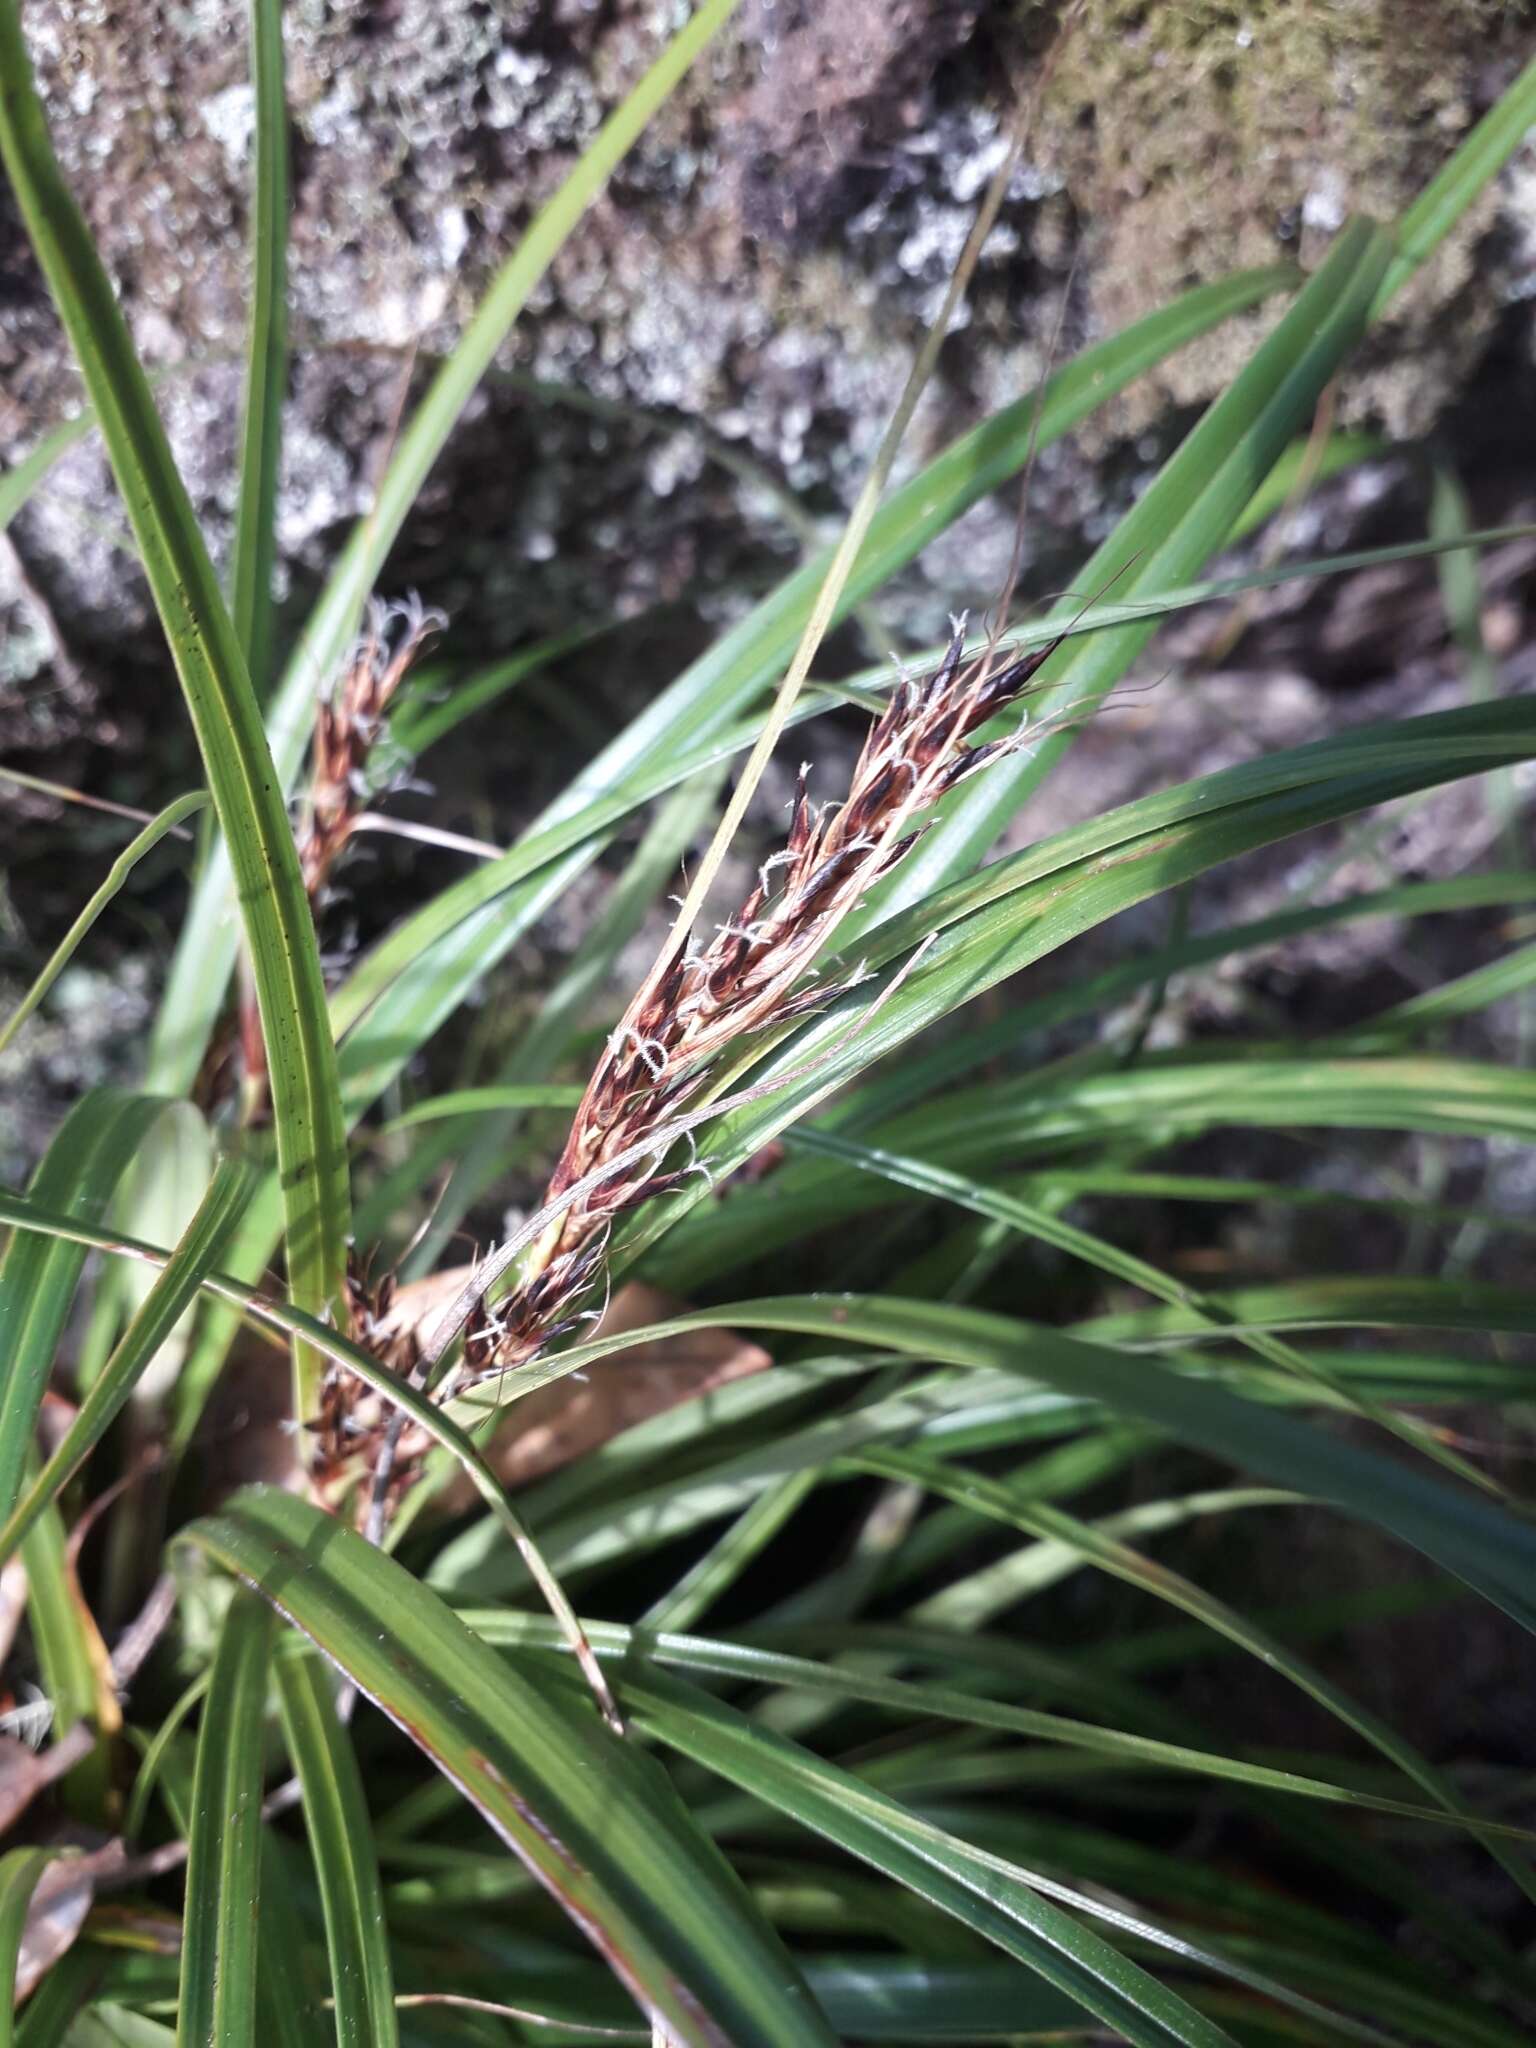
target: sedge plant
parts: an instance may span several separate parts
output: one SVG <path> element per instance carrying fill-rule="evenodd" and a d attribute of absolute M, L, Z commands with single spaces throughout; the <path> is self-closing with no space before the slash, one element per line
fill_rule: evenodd
<path fill-rule="evenodd" d="M 1518 770 L 1536 754 L 1531 702 L 1480 688 L 1457 708 L 1344 730 L 1168 787 L 1031 842 L 1012 827 L 1173 611 L 1340 561 L 1201 580 L 1230 539 L 1360 450 L 1306 439 L 1362 337 L 1536 122 L 1536 68 L 1518 78 L 1399 222 L 1347 224 L 1307 279 L 1281 265 L 1198 288 L 1068 360 L 888 493 L 874 480 L 841 546 L 811 557 L 633 715 L 505 847 L 448 837 L 472 862 L 327 976 L 318 939 L 331 889 L 401 769 L 580 635 L 413 700 L 409 672 L 447 647 L 430 610 L 366 611 L 425 478 L 542 275 L 649 118 L 733 11 L 704 0 L 535 218 L 402 430 L 388 473 L 283 660 L 271 588 L 286 349 L 283 41 L 276 0 L 253 0 L 255 260 L 235 543 L 224 595 L 109 284 L 53 155 L 14 0 L 0 0 L 0 155 L 91 403 L 0 484 L 8 518 L 80 433 L 102 433 L 202 756 L 207 791 L 168 791 L 40 972 L 7 1030 L 18 1038 L 143 857 L 208 818 L 140 1085 L 92 1091 L 63 1119 L 26 1189 L 1 1193 L 0 1548 L 47 1737 L 16 1757 L 0 1929 L 18 1993 L 0 2037 L 30 2045 L 609 2041 L 786 2048 L 827 2041 L 1518 2045 L 1536 2020 L 1530 1813 L 1518 1775 L 1437 1764 L 1372 1709 L 1328 1647 L 1342 1627 L 1474 1617 L 1514 1645 L 1536 1626 L 1536 1541 L 1526 1509 L 1450 1414 L 1520 1415 L 1536 1299 L 1477 1263 L 1529 1222 L 1409 1193 L 1195 1171 L 1180 1146 L 1213 1130 L 1305 1130 L 1342 1161 L 1364 1131 L 1522 1143 L 1536 1133 L 1536 1083 L 1520 1068 L 1445 1050 L 1446 1030 L 1536 980 L 1530 945 L 1314 1044 L 1258 1036 L 1149 1048 L 1151 1005 L 1173 980 L 1356 919 L 1525 911 L 1536 885 L 1519 856 Z M 1272 328 L 1058 603 L 837 686 L 807 685 L 818 635 L 1146 368 L 1267 300 Z M 1076 978 L 1030 974 L 1070 943 L 1239 859 L 1477 776 L 1498 796 L 1489 861 L 1171 935 Z M 1370 1220 L 1416 1249 L 1410 1270 L 1297 1271 L 1204 1288 L 1167 1269 L 1133 1219 L 1172 1204 Z M 785 741 L 816 763 L 817 725 L 855 702 L 869 725 L 853 768 L 803 771 L 782 833 L 752 844 L 742 901 L 703 900 L 723 836 L 652 970 L 626 992 L 616 966 L 674 889 L 733 763 Z M 725 1330 L 750 1362 L 514 1486 L 520 1415 L 623 1377 L 628 1353 Z M 570 964 L 523 998 L 493 1065 L 457 1076 L 439 1048 L 544 917 L 641 820 L 645 828 Z M 1227 1557 L 1284 1548 L 1297 1519 L 1418 1564 L 1375 1585 L 1252 1601 Z M 209 1490 L 198 1465 L 221 1381 L 282 1387 L 283 1482 Z M 1303 1701 L 1307 1739 L 1281 1752 L 1197 1702 L 1210 1666 Z M 1466 563 L 1484 543 L 1441 490 L 1433 533 L 1372 556 Z M 455 1232 L 513 1186 L 531 1212 L 479 1258 L 453 1262 Z M 1477 610 L 1447 571 L 1463 648 Z M 644 1282 L 642 1329 L 610 1312 Z"/>

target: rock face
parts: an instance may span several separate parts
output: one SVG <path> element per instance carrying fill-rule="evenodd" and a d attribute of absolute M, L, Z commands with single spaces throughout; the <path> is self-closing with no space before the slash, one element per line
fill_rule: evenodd
<path fill-rule="evenodd" d="M 505 365 L 623 411 L 594 419 L 501 387 L 479 402 L 482 431 L 459 436 L 406 544 L 402 565 L 495 643 L 570 614 L 726 588 L 746 565 L 794 546 L 766 487 L 785 486 L 815 515 L 847 503 L 1002 145 L 998 129 L 1013 90 L 1028 91 L 1060 8 L 1005 0 L 749 0 L 624 165 L 520 323 Z M 1397 212 L 1509 76 L 1533 36 L 1530 8 L 1483 0 L 1212 0 L 1173 7 L 1093 0 L 1057 63 L 1031 148 L 982 263 L 966 331 L 952 339 L 916 445 L 1018 392 L 1037 368 L 1065 295 L 1064 345 L 1114 329 L 1191 283 L 1290 250 L 1313 255 L 1350 208 Z M 295 201 L 291 263 L 295 363 L 280 537 L 287 569 L 301 583 L 321 569 L 385 450 L 411 353 L 445 349 L 520 231 L 680 18 L 660 0 L 296 0 L 287 10 Z M 245 187 L 252 118 L 247 54 L 225 7 L 146 0 L 31 0 L 26 19 L 61 153 L 151 362 L 172 366 L 163 399 L 214 543 L 228 536 L 243 311 Z M 1501 309 L 1529 288 L 1536 237 L 1529 167 L 1486 198 L 1421 284 L 1348 405 L 1397 431 L 1422 429 L 1455 389 Z M 1127 437 L 1217 389 L 1251 341 L 1260 314 L 1181 358 L 1095 422 L 1085 445 L 1047 466 L 1048 515 L 1079 524 L 1138 467 Z M 70 408 L 73 377 L 11 216 L 0 243 L 13 284 L 0 315 L 0 446 L 14 453 Z M 83 648 L 144 622 L 133 576 L 100 535 L 40 511 L 17 530 L 25 558 Z M 1000 519 L 980 555 L 969 536 L 976 592 L 945 587 L 943 601 L 979 595 L 1006 544 Z M 103 505 L 99 463 L 82 452 L 58 496 Z M 723 467 L 693 422 L 720 436 Z"/>
<path fill-rule="evenodd" d="M 655 612 L 604 689 L 606 715 L 621 716 L 847 508 L 1001 149 L 1007 109 L 1032 86 L 1063 7 L 1024 0 L 746 0 L 556 260 L 410 520 L 388 574 L 391 594 L 414 585 L 451 614 L 457 650 L 500 649 L 574 622 Z M 1068 351 L 1239 263 L 1318 254 L 1349 208 L 1400 211 L 1536 44 L 1533 9 L 1501 0 L 1090 0 L 1055 67 L 1030 144 L 909 443 L 912 461 L 1032 381 L 1056 331 Z M 683 16 L 670 0 L 294 0 L 286 11 L 294 202 L 290 266 L 294 357 L 279 514 L 289 628 L 371 490 L 406 398 L 453 339 L 528 221 Z M 212 0 L 27 0 L 26 23 L 62 159 L 122 296 L 215 552 L 227 547 L 234 502 L 252 102 L 243 37 Z M 13 525 L 0 570 L 0 750 L 41 772 L 131 801 L 154 801 L 178 764 L 194 774 L 150 612 L 98 450 L 82 442 Z M 1342 396 L 1343 417 L 1416 434 L 1456 403 L 1492 334 L 1512 375 L 1528 368 L 1536 274 L 1536 169 L 1513 165 L 1427 269 Z M 1264 310 L 1187 351 L 1041 460 L 1030 536 L 1041 581 L 1060 583 L 1272 316 Z M 0 458 L 12 460 L 77 404 L 78 384 L 13 211 L 0 196 Z M 1006 573 L 1017 509 L 1008 493 L 972 511 L 878 606 L 891 634 L 934 637 L 949 609 L 987 603 Z M 43 800 L 21 807 L 20 893 L 32 858 L 54 859 Z"/>

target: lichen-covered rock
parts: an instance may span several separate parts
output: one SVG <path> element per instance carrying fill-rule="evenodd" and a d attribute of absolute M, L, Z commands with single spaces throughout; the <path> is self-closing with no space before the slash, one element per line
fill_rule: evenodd
<path fill-rule="evenodd" d="M 848 502 L 924 318 L 932 313 L 1002 141 L 1011 89 L 1027 91 L 1060 7 L 1005 0 L 749 0 L 633 153 L 535 297 L 506 356 L 509 365 L 606 401 L 702 418 L 822 511 Z M 1028 156 L 981 264 L 968 329 L 950 344 L 928 434 L 1019 388 L 1037 367 L 1070 271 L 1067 342 L 1114 329 L 1192 282 L 1291 248 L 1314 254 L 1350 208 L 1398 211 L 1505 81 L 1531 35 L 1530 9 L 1500 0 L 1090 0 L 1055 65 Z M 295 173 L 291 278 L 297 368 L 281 526 L 289 563 L 314 572 L 365 496 L 399 402 L 402 358 L 446 348 L 529 218 L 677 23 L 677 8 L 650 0 L 407 0 L 380 7 L 295 0 L 286 12 Z M 203 0 L 32 0 L 26 19 L 60 150 L 150 360 L 237 359 L 244 312 L 245 187 L 252 120 L 247 54 L 225 8 Z M 480 625 L 503 640 L 570 601 L 571 571 L 629 604 L 731 575 L 742 543 L 719 546 L 727 518 L 766 539 L 763 505 L 711 470 L 696 439 L 529 417 L 525 396 L 483 400 L 516 456 L 520 503 L 457 504 L 456 537 L 522 563 L 521 600 Z M 1399 431 L 1423 427 L 1480 345 L 1499 306 L 1530 286 L 1530 168 L 1488 196 L 1419 283 L 1348 404 Z M 67 407 L 72 378 L 39 290 L 24 286 L 0 312 L 3 444 L 16 449 Z M 228 534 L 238 377 L 163 385 L 195 496 L 217 543 Z M 1260 314 L 1176 361 L 1096 423 L 1089 449 L 1105 456 L 1168 402 L 1208 398 L 1250 344 Z M 80 534 L 68 562 L 53 562 L 87 636 L 127 583 L 119 556 L 104 577 Z M 1080 514 L 1096 492 L 1092 462 L 1080 462 L 1060 510 Z M 649 564 L 647 505 L 667 497 L 660 561 Z M 1505 232 L 1491 261 L 1486 230 L 1502 217 Z M 19 230 L 0 229 L 20 272 Z"/>
<path fill-rule="evenodd" d="M 560 625 L 660 608 L 652 654 L 605 683 L 619 717 L 850 504 L 994 165 L 1015 94 L 1031 91 L 1063 8 L 1053 0 L 748 0 L 652 125 L 556 260 L 425 491 L 388 572 L 450 609 L 458 649 L 501 648 Z M 1536 41 L 1532 7 L 1498 0 L 1088 0 L 1053 70 L 1029 145 L 908 444 L 909 463 L 1032 382 L 1060 320 L 1063 349 L 1107 333 L 1196 281 L 1287 251 L 1314 258 L 1350 207 L 1392 215 L 1418 190 Z M 399 419 L 535 212 L 682 18 L 673 0 L 292 0 L 285 11 L 293 140 L 292 375 L 279 513 L 280 568 L 291 626 L 373 487 Z M 120 291 L 212 547 L 227 549 L 234 509 L 252 103 L 243 35 L 211 0 L 27 0 L 26 22 L 61 157 Z M 71 773 L 136 800 L 152 764 L 135 743 L 172 688 L 99 449 L 82 443 L 12 529 L 19 575 L 0 584 L 0 732 L 26 756 L 64 747 Z M 1510 361 L 1528 358 L 1536 260 L 1536 170 L 1519 159 L 1463 222 L 1344 389 L 1345 414 L 1417 432 L 1454 400 L 1496 320 Z M 1189 349 L 1040 460 L 1034 491 L 1037 548 L 1053 582 L 1142 485 L 1191 405 L 1219 390 L 1269 318 L 1270 307 Z M 0 460 L 73 408 L 79 386 L 9 203 L 0 195 L 0 260 L 15 282 L 0 306 Z M 879 605 L 888 629 L 931 639 L 951 607 L 986 603 L 1006 573 L 1017 508 L 1006 493 L 972 511 Z M 72 681 L 48 695 L 53 649 L 26 586 L 50 605 Z"/>

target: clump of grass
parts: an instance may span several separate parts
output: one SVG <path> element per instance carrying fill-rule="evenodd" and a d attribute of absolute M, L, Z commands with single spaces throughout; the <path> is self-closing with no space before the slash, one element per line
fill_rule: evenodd
<path fill-rule="evenodd" d="M 540 2039 L 552 2025 L 580 2039 L 635 2031 L 668 2048 L 831 2048 L 838 2039 L 1124 2039 L 1140 2048 L 1431 2040 L 1471 2048 L 1528 2038 L 1536 1978 L 1513 1918 L 1419 1882 L 1416 1861 L 1450 1832 L 1499 1866 L 1502 1898 L 1535 1897 L 1522 1810 L 1503 1784 L 1467 1786 L 1436 1768 L 1311 1660 L 1340 1615 L 1379 1614 L 1391 1587 L 1256 1616 L 1266 1585 L 1223 1547 L 1212 1588 L 1179 1570 L 1178 1529 L 1323 1505 L 1411 1547 L 1536 1634 L 1536 1540 L 1490 1473 L 1481 1498 L 1376 1423 L 1402 1406 L 1441 1412 L 1471 1395 L 1519 1416 L 1529 1374 L 1442 1341 L 1441 1330 L 1536 1328 L 1525 1291 L 1484 1283 L 1479 1252 L 1512 1222 L 1478 1207 L 1379 1197 L 1374 1227 L 1403 1229 L 1406 1265 L 1445 1242 L 1442 1269 L 1267 1278 L 1216 1297 L 1095 1232 L 1084 1198 L 1212 1200 L 1212 1181 L 1158 1158 L 1174 1141 L 1228 1125 L 1528 1138 L 1536 1125 L 1529 1075 L 1444 1054 L 1427 1033 L 1533 977 L 1521 949 L 1321 1047 L 1251 1040 L 1147 1050 L 1149 1009 L 1127 1039 L 1115 1007 L 1203 963 L 1353 917 L 1528 904 L 1536 886 L 1518 864 L 1189 931 L 1042 992 L 1025 973 L 1070 939 L 1302 830 L 1536 756 L 1531 703 L 1498 697 L 1309 744 L 1176 785 L 978 869 L 991 843 L 1067 738 L 1117 686 L 1315 409 L 1397 284 L 1471 205 L 1536 114 L 1535 66 L 1400 223 L 1396 237 L 1356 222 L 1110 539 L 1082 581 L 1136 599 L 1107 616 L 1054 613 L 967 654 L 962 624 L 890 683 L 839 795 L 801 775 L 784 840 L 722 926 L 697 909 L 763 760 L 799 703 L 818 633 L 990 488 L 1179 342 L 1298 283 L 1288 272 L 1185 295 L 980 425 L 878 508 L 872 479 L 840 547 L 787 582 L 619 733 L 543 818 L 322 979 L 315 919 L 380 780 L 379 735 L 406 668 L 434 623 L 422 606 L 371 614 L 350 660 L 344 651 L 429 466 L 540 270 L 730 3 L 708 0 L 536 220 L 419 411 L 307 625 L 261 734 L 249 673 L 263 664 L 281 387 L 279 181 L 265 182 L 264 318 L 253 318 L 248 470 L 228 615 L 104 274 L 57 175 L 10 0 L 0 0 L 0 148 L 99 408 L 208 767 L 229 860 L 202 862 L 142 1089 L 104 1090 L 65 1119 L 25 1195 L 1 1191 L 0 1562 L 26 1567 L 26 1641 L 55 1721 L 50 1767 L 10 1773 L 34 1840 L 0 1858 L 0 1970 L 13 1965 L 31 1887 L 54 1856 L 54 1802 L 110 1843 L 64 1884 L 123 1889 L 88 1911 L 15 2030 L 21 2048 L 91 2040 Z M 676 873 L 727 756 L 752 749 L 676 928 L 590 1070 L 541 1206 L 432 1322 L 369 1246 L 402 1241 L 436 1156 L 417 1124 L 549 1104 L 549 1076 L 589 1071 L 580 1035 L 627 939 Z M 711 1301 L 639 1334 L 685 1342 L 702 1324 L 752 1331 L 756 1372 L 626 1429 L 514 1507 L 469 1431 L 634 1339 L 586 1331 L 637 1255 Z M 497 1082 L 466 1089 L 445 1078 L 433 1038 L 616 832 L 663 798 L 566 982 L 529 992 Z M 237 1320 L 293 1346 L 289 1486 L 207 1497 L 198 1451 Z M 1189 1656 L 1242 1658 L 1330 1715 L 1377 1765 L 1253 1751 L 1179 1682 Z M 270 1071 L 269 1128 L 240 1128 L 239 1089 L 188 1098 L 227 996 L 236 906 L 261 1001 L 247 1003 L 245 1109 Z M 1171 1606 L 1201 1634 L 1076 1602 L 1060 1635 L 1050 1589 L 1097 1570 Z M 205 801 L 186 794 L 149 821 L 64 943 L 22 1009 L 27 1016 L 136 862 Z M 863 1291 L 805 1294 L 802 1244 L 847 1226 Z M 261 160 L 281 158 L 280 22 L 261 8 Z M 1303 1202 L 1362 1210 L 1336 1188 L 1244 1183 L 1240 1198 L 1270 1220 Z M 411 1519 L 450 1462 L 485 1513 L 446 1525 Z M 921 1207 L 924 1256 L 906 1266 L 874 1225 L 895 1201 Z M 1053 1258 L 1116 1288 L 1065 1329 Z M 153 1275 L 140 1292 L 100 1286 L 77 1315 L 89 1250 Z M 787 1153 L 768 1182 L 712 1200 L 715 1185 L 782 1133 Z M 848 922 L 883 881 L 898 901 L 848 957 Z M 286 794 L 316 718 L 312 776 L 295 847 Z M 1039 1033 L 1065 1020 L 1086 1032 L 1079 1057 L 1038 1060 Z M 147 1483 L 117 1439 L 156 1444 L 171 1484 Z M 1218 1872 L 1189 1848 L 1231 1815 Z M 722 1302 L 750 1262 L 772 1293 Z M 115 1564 L 77 1555 L 102 1520 Z M 38 1463 L 43 1406 L 64 1440 Z M 1415 1328 L 1411 1345 L 1374 1350 L 1376 1331 Z"/>

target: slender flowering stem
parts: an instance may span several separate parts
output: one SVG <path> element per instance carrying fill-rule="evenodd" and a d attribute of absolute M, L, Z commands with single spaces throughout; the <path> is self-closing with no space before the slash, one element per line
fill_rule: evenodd
<path fill-rule="evenodd" d="M 696 1157 L 668 1166 L 675 1146 L 734 1102 L 708 1099 L 723 1057 L 771 1030 L 828 1004 L 859 979 L 819 983 L 811 970 L 840 924 L 918 841 L 924 814 L 958 783 L 1023 742 L 1026 726 L 988 741 L 974 736 L 1022 695 L 1056 643 L 1000 665 L 989 650 L 967 662 L 962 619 L 942 659 L 927 677 L 903 676 L 867 736 L 844 799 L 816 807 L 810 799 L 808 766 L 801 769 L 786 844 L 763 862 L 747 899 L 701 945 L 686 945 L 659 980 L 644 984 L 614 1031 L 592 1075 L 538 1215 L 484 1262 L 433 1333 L 425 1357 L 435 1366 L 462 1330 L 464 1360 L 443 1387 L 444 1395 L 527 1362 L 569 1329 L 602 1274 L 613 1220 L 701 1170 Z M 511 1291 L 488 1306 L 491 1289 L 519 1255 L 524 1267 Z"/>

